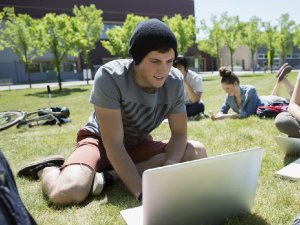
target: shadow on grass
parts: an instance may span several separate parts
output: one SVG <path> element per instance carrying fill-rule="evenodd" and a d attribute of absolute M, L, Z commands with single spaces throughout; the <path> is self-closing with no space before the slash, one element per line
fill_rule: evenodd
<path fill-rule="evenodd" d="M 237 76 L 239 77 L 243 77 L 241 78 L 248 77 L 262 77 L 265 75 L 263 74 L 243 74 L 245 75 L 242 74 Z"/>
<path fill-rule="evenodd" d="M 231 219 L 226 223 L 224 224 L 229 225 L 237 224 L 248 225 L 269 225 L 271 224 L 266 221 L 260 216 L 256 214 L 248 213 L 237 216 Z"/>
<path fill-rule="evenodd" d="M 286 166 L 296 160 L 300 157 L 300 154 L 297 154 L 293 155 L 285 155 L 284 160 L 284 166 Z"/>
<path fill-rule="evenodd" d="M 88 91 L 88 89 L 78 88 L 64 88 L 60 91 L 59 89 L 55 90 L 52 90 L 51 93 L 52 96 L 51 97 L 53 98 L 66 96 L 76 92 L 80 92 L 79 93 Z M 32 93 L 27 94 L 24 96 L 29 96 L 45 98 L 43 97 L 48 96 L 48 93 L 46 89 L 45 91 L 43 91 Z"/>
<path fill-rule="evenodd" d="M 207 82 L 210 81 L 214 81 L 220 78 L 219 76 L 217 77 L 205 77 L 204 76 L 203 81 Z"/>

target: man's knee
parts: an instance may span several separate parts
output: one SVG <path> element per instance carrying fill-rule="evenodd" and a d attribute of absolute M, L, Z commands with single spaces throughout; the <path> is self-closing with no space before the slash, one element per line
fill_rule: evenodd
<path fill-rule="evenodd" d="M 287 124 L 289 121 L 287 113 L 288 114 L 287 112 L 281 112 L 283 113 L 279 113 L 276 117 L 274 121 L 274 123 L 278 130 L 280 131 L 284 129 L 286 129 L 287 125 Z"/>
<path fill-rule="evenodd" d="M 93 183 L 95 172 L 90 168 L 86 166 L 82 165 L 71 165 L 64 168 L 61 172 L 59 176 L 56 181 L 56 183 L 53 187 L 47 194 L 50 202 L 60 205 L 64 205 L 77 203 L 81 203 L 86 199 L 90 192 Z"/>
<path fill-rule="evenodd" d="M 300 134 L 299 131 L 300 127 L 299 123 L 292 115 L 287 112 L 282 112 L 276 116 L 275 121 L 274 120 L 275 125 L 279 131 L 286 134 L 291 137 L 293 137 L 300 138 Z"/>
<path fill-rule="evenodd" d="M 192 160 L 199 159 L 207 157 L 206 149 L 204 145 L 201 143 L 197 141 L 190 141 L 189 139 L 187 146 L 184 157 L 184 161 L 188 161 Z"/>

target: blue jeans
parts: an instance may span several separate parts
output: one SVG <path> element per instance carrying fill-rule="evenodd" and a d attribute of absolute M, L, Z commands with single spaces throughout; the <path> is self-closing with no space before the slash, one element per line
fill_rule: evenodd
<path fill-rule="evenodd" d="M 186 104 L 186 109 L 187 115 L 188 117 L 193 116 L 194 116 L 200 113 L 204 113 L 204 108 L 205 110 L 204 104 L 201 102 L 198 102 L 194 103 L 190 103 Z"/>

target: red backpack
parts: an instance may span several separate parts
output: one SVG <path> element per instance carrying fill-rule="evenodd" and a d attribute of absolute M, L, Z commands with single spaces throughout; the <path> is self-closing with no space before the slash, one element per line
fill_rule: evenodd
<path fill-rule="evenodd" d="M 266 106 L 261 106 L 257 107 L 256 114 L 261 118 L 275 118 L 279 113 L 283 112 L 287 112 L 288 110 L 288 105 L 290 105 L 286 102 L 282 102 L 278 103 L 274 103 L 270 105 Z"/>

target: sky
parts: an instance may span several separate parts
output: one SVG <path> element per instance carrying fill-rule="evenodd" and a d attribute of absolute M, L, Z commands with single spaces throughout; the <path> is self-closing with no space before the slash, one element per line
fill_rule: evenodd
<path fill-rule="evenodd" d="M 195 6 L 195 10 L 196 24 L 199 24 L 200 20 L 205 19 L 206 24 L 210 25 L 210 19 L 211 15 L 217 15 L 219 20 L 221 14 L 227 11 L 229 16 L 239 16 L 240 21 L 248 21 L 252 16 L 256 16 L 260 18 L 264 21 L 271 21 L 272 25 L 276 25 L 279 17 L 284 13 L 289 13 L 291 19 L 300 25 L 300 0 L 194 0 Z"/>

